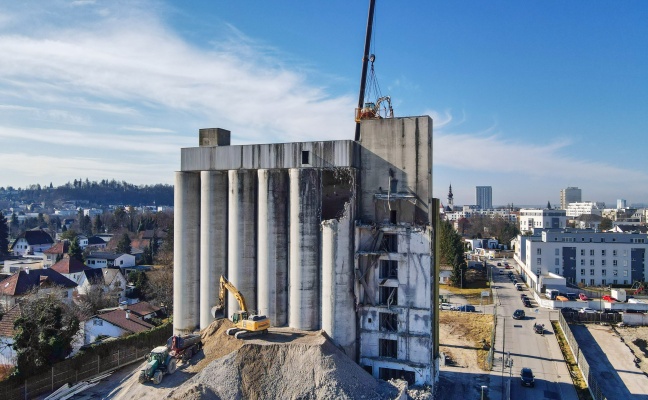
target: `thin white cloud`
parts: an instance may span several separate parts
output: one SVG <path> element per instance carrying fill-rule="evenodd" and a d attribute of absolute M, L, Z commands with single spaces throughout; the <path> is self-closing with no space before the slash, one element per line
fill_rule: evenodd
<path fill-rule="evenodd" d="M 173 133 L 173 130 L 162 128 L 153 127 L 137 126 L 129 126 L 122 128 L 125 130 L 138 132 L 147 133 Z"/>

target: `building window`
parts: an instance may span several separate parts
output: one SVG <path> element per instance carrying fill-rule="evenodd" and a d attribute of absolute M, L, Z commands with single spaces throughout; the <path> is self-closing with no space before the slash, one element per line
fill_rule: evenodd
<path fill-rule="evenodd" d="M 380 291 L 379 295 L 380 299 L 380 305 L 384 305 L 389 306 L 398 304 L 398 288 L 382 286 L 380 286 Z"/>
<path fill-rule="evenodd" d="M 559 258 L 555 258 L 555 265 L 560 265 L 560 260 Z"/>
<path fill-rule="evenodd" d="M 590 260 L 590 266 L 593 266 L 594 264 L 594 260 Z"/>
<path fill-rule="evenodd" d="M 602 257 L 606 256 L 606 250 L 602 249 L 604 250 L 601 250 L 601 256 L 604 256 Z"/>
<path fill-rule="evenodd" d="M 539 247 L 537 250 L 537 255 L 541 255 L 541 250 Z"/>
<path fill-rule="evenodd" d="M 310 151 L 302 151 L 302 164 L 310 164 Z"/>
<path fill-rule="evenodd" d="M 380 321 L 380 331 L 397 332 L 397 314 L 391 313 L 379 313 Z"/>
<path fill-rule="evenodd" d="M 601 283 L 604 287 L 606 284 L 606 279 L 602 279 Z"/>
<path fill-rule="evenodd" d="M 580 265 L 585 265 L 585 260 L 583 259 L 580 260 Z"/>
<path fill-rule="evenodd" d="M 559 255 L 560 253 L 560 251 L 557 247 L 555 250 L 555 255 Z"/>
<path fill-rule="evenodd" d="M 613 276 L 617 276 L 618 275 L 618 271 L 617 270 L 613 270 Z"/>
<path fill-rule="evenodd" d="M 602 266 L 605 266 L 606 264 L 606 260 L 602 260 L 601 263 Z"/>
<path fill-rule="evenodd" d="M 380 260 L 380 279 L 398 278 L 398 261 L 392 260 Z"/>
<path fill-rule="evenodd" d="M 397 341 L 395 340 L 383 339 L 379 339 L 379 356 L 384 357 L 397 358 L 398 352 L 397 345 Z"/>
<path fill-rule="evenodd" d="M 606 276 L 606 271 L 607 270 L 603 269 L 601 271 L 602 276 Z"/>
<path fill-rule="evenodd" d="M 624 260 L 623 265 L 623 266 L 627 266 L 628 264 L 627 260 Z"/>
<path fill-rule="evenodd" d="M 580 275 L 585 275 L 585 269 L 580 269 Z"/>
<path fill-rule="evenodd" d="M 617 256 L 617 250 L 613 250 L 613 256 Z"/>
<path fill-rule="evenodd" d="M 398 252 L 397 239 L 398 238 L 396 234 L 385 234 L 383 235 L 382 244 L 382 249 L 387 252 L 390 253 L 396 253 Z"/>
<path fill-rule="evenodd" d="M 93 325 L 98 326 L 102 326 L 103 324 L 103 320 L 95 318 L 93 321 Z"/>
<path fill-rule="evenodd" d="M 627 249 L 624 249 L 623 251 L 623 255 L 624 257 L 627 256 Z"/>
<path fill-rule="evenodd" d="M 614 285 L 618 284 L 618 280 L 616 279 L 614 279 L 613 282 Z"/>
<path fill-rule="evenodd" d="M 581 279 L 580 282 L 580 283 L 585 284 L 586 282 L 586 280 L 585 279 Z"/>
<path fill-rule="evenodd" d="M 590 252 L 590 256 L 594 256 L 595 255 L 594 250 L 595 249 L 591 249 Z"/>
<path fill-rule="evenodd" d="M 560 275 L 560 268 L 555 268 L 555 274 Z"/>
<path fill-rule="evenodd" d="M 590 275 L 593 276 L 594 274 L 594 269 L 590 269 Z"/>
<path fill-rule="evenodd" d="M 613 266 L 617 266 L 618 265 L 618 261 L 617 260 L 613 260 Z"/>
<path fill-rule="evenodd" d="M 539 265 L 543 264 L 541 262 L 541 258 L 537 258 L 537 264 Z"/>
<path fill-rule="evenodd" d="M 585 250 L 583 249 L 580 250 L 580 255 L 583 256 L 585 255 Z"/>
<path fill-rule="evenodd" d="M 595 286 L 595 281 L 594 279 L 590 279 L 590 286 Z"/>
<path fill-rule="evenodd" d="M 624 270 L 624 272 L 623 276 L 626 277 L 628 276 L 628 271 L 626 270 Z"/>
<path fill-rule="evenodd" d="M 628 281 L 626 280 L 624 280 L 624 285 L 627 285 L 628 283 Z"/>

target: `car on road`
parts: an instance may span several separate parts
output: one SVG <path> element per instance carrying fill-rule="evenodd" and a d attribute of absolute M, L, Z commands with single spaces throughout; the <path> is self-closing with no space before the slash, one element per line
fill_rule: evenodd
<path fill-rule="evenodd" d="M 579 293 L 579 296 L 580 300 L 585 301 L 589 300 L 588 299 L 588 298 L 585 294 L 581 293 Z"/>
<path fill-rule="evenodd" d="M 456 307 L 456 311 L 465 312 L 475 312 L 476 310 L 476 308 L 472 305 L 463 305 Z"/>
<path fill-rule="evenodd" d="M 523 293 L 520 295 L 521 300 L 522 299 L 529 297 L 526 295 L 528 294 Z"/>
<path fill-rule="evenodd" d="M 521 381 L 521 385 L 524 386 L 534 387 L 534 376 L 532 370 L 529 368 L 522 368 L 520 375 Z"/>
<path fill-rule="evenodd" d="M 499 262 L 498 261 L 497 266 L 502 266 L 502 264 L 503 263 Z"/>
<path fill-rule="evenodd" d="M 596 313 L 597 311 L 593 309 L 588 307 L 584 307 L 579 310 L 579 313 L 585 313 L 589 314 L 592 313 Z"/>
<path fill-rule="evenodd" d="M 544 325 L 540 324 L 538 324 L 534 323 L 533 328 L 535 333 L 538 334 L 543 334 L 544 332 Z"/>
<path fill-rule="evenodd" d="M 513 283 L 515 286 L 518 282 L 517 279 L 513 279 Z"/>
<path fill-rule="evenodd" d="M 525 317 L 525 313 L 524 310 L 520 309 L 516 309 L 518 310 L 515 310 L 512 317 L 517 320 L 526 318 Z"/>
<path fill-rule="evenodd" d="M 439 306 L 440 310 L 451 310 L 453 307 L 451 303 L 447 303 L 448 302 L 444 303 L 440 303 Z"/>
<path fill-rule="evenodd" d="M 523 303 L 525 307 L 530 307 L 528 308 L 532 307 L 532 305 L 529 299 L 528 298 L 524 298 L 526 299 L 523 299 Z"/>
<path fill-rule="evenodd" d="M 507 264 L 504 265 L 505 269 L 512 269 L 513 267 Z"/>

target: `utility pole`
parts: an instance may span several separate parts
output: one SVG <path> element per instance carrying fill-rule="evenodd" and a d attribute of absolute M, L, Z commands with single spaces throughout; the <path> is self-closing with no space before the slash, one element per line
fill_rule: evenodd
<path fill-rule="evenodd" d="M 375 0 L 370 0 L 367 25 L 366 30 L 366 34 L 363 58 L 362 63 L 362 68 L 360 88 L 358 104 L 358 109 L 362 109 L 364 105 L 364 97 L 368 64 L 371 40 L 375 4 Z M 360 122 L 356 122 L 355 137 L 355 141 L 360 141 Z"/>

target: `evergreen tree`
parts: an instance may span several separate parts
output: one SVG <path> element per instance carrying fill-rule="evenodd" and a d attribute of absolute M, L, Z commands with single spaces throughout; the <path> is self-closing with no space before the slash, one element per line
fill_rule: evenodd
<path fill-rule="evenodd" d="M 116 252 L 121 253 L 130 254 L 131 252 L 131 240 L 126 232 L 125 232 L 120 239 L 117 244 Z"/>
<path fill-rule="evenodd" d="M 68 253 L 71 259 L 73 258 L 79 261 L 84 262 L 83 251 L 80 246 L 78 236 L 76 236 L 71 240 L 69 248 Z"/>
<path fill-rule="evenodd" d="M 23 375 L 64 360 L 72 349 L 72 342 L 79 329 L 79 320 L 74 313 L 65 307 L 61 296 L 53 296 L 49 293 L 44 296 L 33 294 L 21 300 L 21 315 L 14 322 L 14 341 L 12 346 L 16 354 L 18 375 Z"/>
<path fill-rule="evenodd" d="M 550 202 L 548 201 L 547 205 L 547 209 L 551 210 L 552 208 Z"/>
<path fill-rule="evenodd" d="M 103 225 L 100 215 L 96 215 L 94 220 L 93 227 L 93 231 L 95 234 L 102 233 L 103 231 Z"/>
<path fill-rule="evenodd" d="M 0 256 L 5 256 L 9 254 L 9 230 L 8 221 L 6 217 L 0 212 Z"/>

